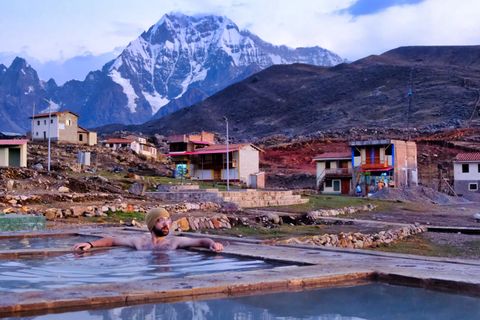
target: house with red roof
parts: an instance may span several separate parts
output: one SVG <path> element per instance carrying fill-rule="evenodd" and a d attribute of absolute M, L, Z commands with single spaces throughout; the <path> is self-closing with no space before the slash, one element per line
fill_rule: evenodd
<path fill-rule="evenodd" d="M 129 149 L 140 155 L 144 156 L 151 159 L 157 159 L 157 149 L 154 144 L 148 142 L 146 138 L 132 135 L 127 136 L 122 138 L 109 138 L 105 140 L 101 141 L 102 145 L 106 147 L 110 148 L 114 150 L 123 149 Z"/>
<path fill-rule="evenodd" d="M 27 144 L 28 140 L 20 139 L 0 139 L 0 167 L 27 167 Z"/>
<path fill-rule="evenodd" d="M 316 186 L 322 193 L 329 194 L 351 194 L 353 189 L 352 180 L 352 156 L 351 151 L 345 148 L 345 150 L 334 152 L 326 152 L 319 155 L 315 156 L 313 160 L 316 164 Z"/>
<path fill-rule="evenodd" d="M 473 152 L 469 153 L 458 153 L 453 163 L 454 169 L 454 189 L 457 194 L 465 196 L 467 199 L 471 195 L 475 197 L 480 197 L 480 152 Z"/>
<path fill-rule="evenodd" d="M 213 134 L 203 132 L 199 135 L 181 135 L 168 137 L 167 139 L 169 146 L 169 154 L 175 166 L 175 173 L 176 177 L 181 177 L 185 176 L 192 179 L 210 181 L 227 181 L 227 172 L 230 181 L 243 183 L 249 187 L 264 187 L 264 180 L 259 168 L 260 153 L 262 150 L 250 143 L 236 144 L 229 144 L 227 149 L 227 144 L 215 144 Z M 227 162 L 227 152 L 228 154 L 228 165 Z"/>

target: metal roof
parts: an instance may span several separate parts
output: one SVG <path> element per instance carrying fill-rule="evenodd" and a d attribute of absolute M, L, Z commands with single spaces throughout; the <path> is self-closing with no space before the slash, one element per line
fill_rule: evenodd
<path fill-rule="evenodd" d="M 460 153 L 456 155 L 455 161 L 460 162 L 480 162 L 480 152 L 475 152 L 473 153 Z"/>
<path fill-rule="evenodd" d="M 339 152 L 326 152 L 322 154 L 318 155 L 313 158 L 313 160 L 317 161 L 326 160 L 342 160 L 351 159 L 352 155 L 350 151 L 343 151 Z"/>

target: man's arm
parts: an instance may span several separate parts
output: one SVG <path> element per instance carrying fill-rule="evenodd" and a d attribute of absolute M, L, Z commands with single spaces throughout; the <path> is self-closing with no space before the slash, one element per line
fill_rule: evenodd
<path fill-rule="evenodd" d="M 198 239 L 194 238 L 182 237 L 178 237 L 177 236 L 176 241 L 177 248 L 199 247 L 207 248 L 208 249 L 215 252 L 221 252 L 224 248 L 222 244 L 218 242 L 213 241 L 212 239 L 206 238 L 200 238 Z"/>
<path fill-rule="evenodd" d="M 94 247 L 102 247 L 123 246 L 137 248 L 137 243 L 136 239 L 130 238 L 105 237 L 101 239 L 89 242 L 78 243 L 74 245 L 73 250 L 76 251 L 87 251 Z"/>

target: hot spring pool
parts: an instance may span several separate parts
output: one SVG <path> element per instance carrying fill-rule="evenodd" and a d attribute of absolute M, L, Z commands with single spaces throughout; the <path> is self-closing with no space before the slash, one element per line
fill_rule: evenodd
<path fill-rule="evenodd" d="M 87 284 L 95 284 L 114 283 L 132 281 L 146 281 L 150 279 L 180 277 L 188 275 L 230 271 L 241 271 L 257 269 L 273 268 L 279 265 L 264 261 L 220 254 L 214 254 L 184 250 L 166 251 L 138 251 L 126 248 L 117 248 L 109 250 L 92 252 L 80 255 L 72 253 L 59 256 L 42 258 L 26 258 L 11 260 L 0 260 L 0 295 L 9 292 L 22 292 L 36 290 L 52 289 Z"/>
<path fill-rule="evenodd" d="M 0 237 L 0 250 L 8 250 L 31 249 L 40 249 L 63 248 L 71 248 L 75 244 L 79 242 L 92 241 L 99 239 L 99 237 L 92 236 L 76 235 L 74 234 L 70 235 L 66 235 L 61 234 L 57 235 L 40 236 L 24 237 Z"/>
<path fill-rule="evenodd" d="M 480 319 L 480 299 L 466 296 L 445 293 L 416 288 L 379 284 L 375 283 L 361 286 L 323 289 L 312 291 L 295 292 L 259 295 L 237 298 L 158 304 L 150 304 L 116 308 L 110 309 L 73 312 L 30 317 L 24 319 L 56 319 L 83 320 L 96 319 L 100 320 L 109 319 L 167 319 L 171 320 L 210 319 L 220 320 L 227 319 L 285 319 L 360 320 L 364 319 L 375 320 L 414 320 L 418 319 L 427 320 L 449 320 L 456 319 L 467 320 Z"/>

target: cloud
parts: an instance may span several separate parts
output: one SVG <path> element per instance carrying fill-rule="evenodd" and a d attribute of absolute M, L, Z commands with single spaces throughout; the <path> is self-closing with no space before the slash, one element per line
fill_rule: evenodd
<path fill-rule="evenodd" d="M 143 26 L 139 24 L 126 22 L 125 22 L 116 21 L 112 22 L 110 26 L 110 30 L 108 32 L 109 35 L 113 35 L 121 37 L 127 37 L 132 39 L 132 40 L 140 35 L 144 30 Z"/>

